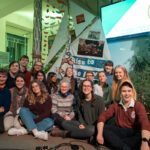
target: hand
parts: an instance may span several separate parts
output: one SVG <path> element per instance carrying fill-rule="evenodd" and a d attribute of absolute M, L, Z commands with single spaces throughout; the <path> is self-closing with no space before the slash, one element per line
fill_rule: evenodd
<path fill-rule="evenodd" d="M 67 120 L 71 120 L 72 119 L 68 116 L 64 116 L 66 117 L 63 119 Z"/>
<path fill-rule="evenodd" d="M 4 107 L 0 107 L 0 112 L 4 112 L 5 111 Z"/>
<path fill-rule="evenodd" d="M 80 125 L 79 126 L 80 129 L 84 129 L 86 127 L 82 124 Z"/>
<path fill-rule="evenodd" d="M 104 140 L 103 136 L 99 135 L 97 135 L 97 141 L 98 143 L 103 145 L 104 144 Z"/>
<path fill-rule="evenodd" d="M 141 150 L 150 150 L 149 146 L 147 142 L 143 142 L 142 141 Z"/>

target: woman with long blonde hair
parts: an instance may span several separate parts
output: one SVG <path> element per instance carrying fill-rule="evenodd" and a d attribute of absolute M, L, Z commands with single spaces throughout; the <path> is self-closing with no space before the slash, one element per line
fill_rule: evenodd
<path fill-rule="evenodd" d="M 114 72 L 113 80 L 112 89 L 112 99 L 115 101 L 119 101 L 120 100 L 119 93 L 119 86 L 121 82 L 121 81 L 126 79 L 130 80 L 130 78 L 126 69 L 124 66 L 119 65 L 115 67 Z M 136 97 L 133 98 L 136 99 Z"/>
<path fill-rule="evenodd" d="M 33 80 L 30 85 L 29 88 L 28 98 L 25 101 L 23 106 L 20 110 L 19 114 L 21 119 L 23 123 L 26 127 L 28 132 L 32 132 L 35 137 L 38 138 L 45 140 L 48 140 L 48 132 L 46 131 L 50 131 L 52 129 L 53 125 L 53 121 L 50 117 L 51 109 L 52 105 L 51 98 L 50 98 L 45 86 L 41 81 L 37 80 Z"/>

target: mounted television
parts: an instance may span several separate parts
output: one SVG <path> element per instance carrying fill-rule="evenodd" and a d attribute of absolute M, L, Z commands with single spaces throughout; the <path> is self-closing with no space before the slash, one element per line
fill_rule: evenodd
<path fill-rule="evenodd" d="M 127 0 L 125 1 L 124 1 L 117 3 L 101 8 L 102 23 L 104 31 L 105 34 L 107 39 L 117 38 L 129 36 L 135 36 L 141 34 L 145 34 L 150 32 L 150 0 Z"/>

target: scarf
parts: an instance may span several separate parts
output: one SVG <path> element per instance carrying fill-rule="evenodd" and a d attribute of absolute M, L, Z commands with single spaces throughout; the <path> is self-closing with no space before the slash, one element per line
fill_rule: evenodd
<path fill-rule="evenodd" d="M 23 104 L 25 99 L 26 91 L 27 91 L 26 87 L 23 87 L 20 92 L 19 89 L 16 87 L 14 87 L 13 90 L 13 99 L 12 103 L 13 109 L 13 116 L 16 116 L 17 108 L 17 97 L 20 96 L 21 96 L 19 107 L 22 107 Z"/>

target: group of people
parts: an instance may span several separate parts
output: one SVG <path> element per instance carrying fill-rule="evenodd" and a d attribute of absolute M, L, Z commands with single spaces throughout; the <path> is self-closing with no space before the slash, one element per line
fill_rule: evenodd
<path fill-rule="evenodd" d="M 44 140 L 48 140 L 48 132 L 53 136 L 70 137 L 70 138 L 85 139 L 97 141 L 98 144 L 104 144 L 118 150 L 149 150 L 150 138 L 150 124 L 144 105 L 136 100 L 136 92 L 125 67 L 123 66 L 117 66 L 113 69 L 113 62 L 108 60 L 105 64 L 104 70 L 98 73 L 97 82 L 94 78 L 94 74 L 91 70 L 86 72 L 85 80 L 81 80 L 79 84 L 73 76 L 73 68 L 67 68 L 65 76 L 60 80 L 57 79 L 57 74 L 54 72 L 49 72 L 46 78 L 42 64 L 40 61 L 35 62 L 31 70 L 27 70 L 27 66 L 30 59 L 25 55 L 21 57 L 19 62 L 15 61 L 9 64 L 9 71 L 2 68 L 0 70 L 0 133 L 7 131 L 9 135 L 20 135 L 31 134 L 35 137 Z"/>

